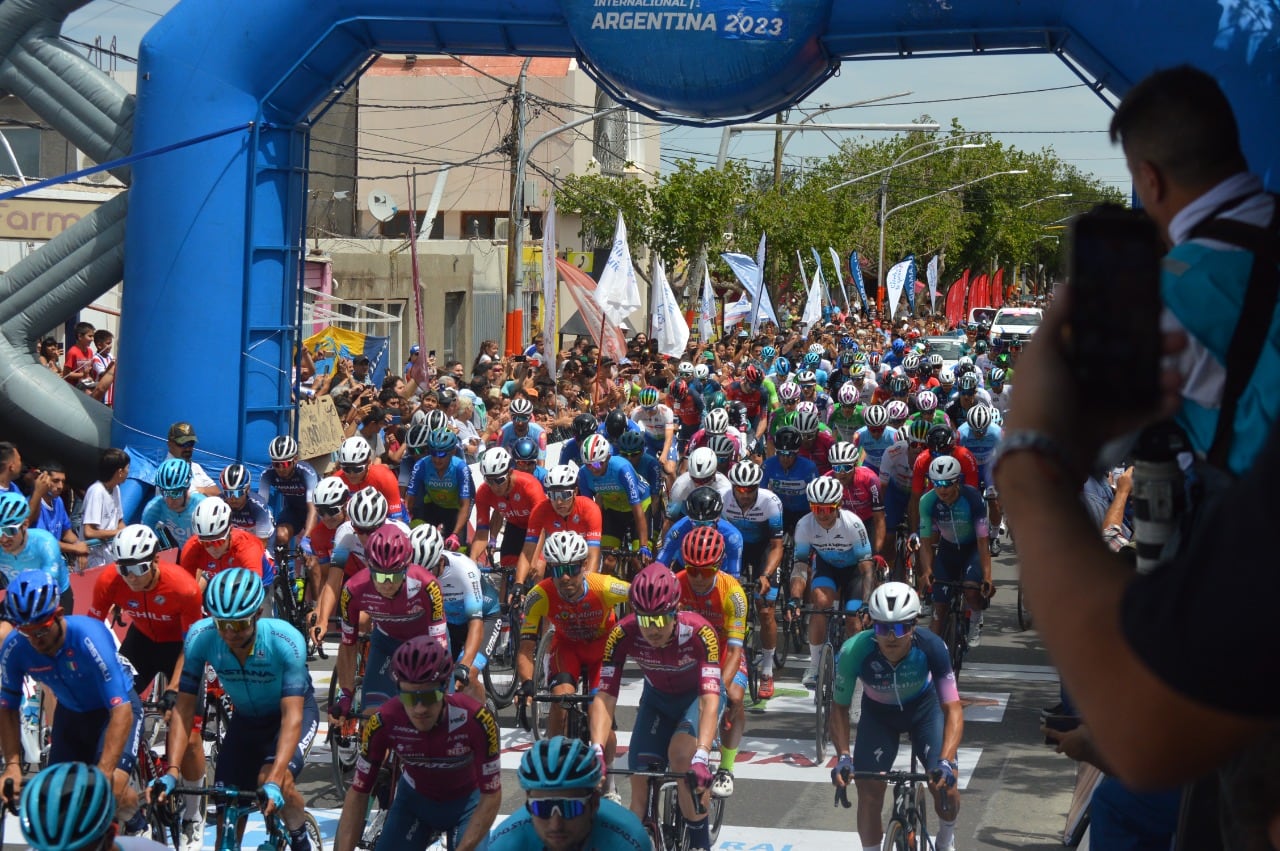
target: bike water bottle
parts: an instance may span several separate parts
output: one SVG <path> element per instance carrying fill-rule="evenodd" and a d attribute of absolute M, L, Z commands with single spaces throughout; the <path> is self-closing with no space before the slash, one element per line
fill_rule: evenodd
<path fill-rule="evenodd" d="M 1134 541 L 1136 548 L 1136 565 L 1139 573 L 1150 573 L 1159 562 L 1165 546 L 1176 530 L 1186 506 L 1186 479 L 1178 461 L 1178 454 L 1188 450 L 1184 434 L 1173 423 L 1161 423 L 1147 429 L 1141 435 L 1135 448 L 1132 496 L 1134 512 Z"/>
<path fill-rule="evenodd" d="M 300 604 L 304 602 L 305 598 L 305 579 L 301 577 L 293 579 L 295 601 Z"/>

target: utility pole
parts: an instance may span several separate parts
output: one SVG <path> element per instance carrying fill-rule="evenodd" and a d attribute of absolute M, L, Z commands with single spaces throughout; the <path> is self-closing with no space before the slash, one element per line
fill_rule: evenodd
<path fill-rule="evenodd" d="M 773 186 L 776 192 L 780 187 L 782 171 L 783 143 L 783 135 L 781 130 L 775 131 L 775 140 L 773 158 Z M 786 122 L 783 113 L 780 112 L 775 114 L 775 123 L 780 125 Z"/>
<path fill-rule="evenodd" d="M 522 295 L 517 284 L 521 262 L 520 240 L 515 235 L 521 232 L 523 224 L 523 196 L 524 134 L 526 119 L 526 83 L 531 57 L 527 57 L 522 64 L 515 90 L 513 106 L 513 123 L 510 139 L 511 177 L 511 189 L 507 244 L 508 248 L 506 281 L 508 293 L 505 340 L 506 356 L 513 356 L 523 351 L 524 340 Z"/>

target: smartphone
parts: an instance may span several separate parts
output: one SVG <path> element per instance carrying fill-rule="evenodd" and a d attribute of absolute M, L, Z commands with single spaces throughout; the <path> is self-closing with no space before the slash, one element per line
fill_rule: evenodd
<path fill-rule="evenodd" d="M 428 354 L 429 358 L 435 358 L 437 354 L 436 350 L 430 350 Z"/>
<path fill-rule="evenodd" d="M 1145 412 L 1158 405 L 1161 352 L 1160 316 L 1162 305 L 1160 294 L 1160 269 L 1165 250 L 1155 223 L 1145 214 L 1113 205 L 1102 205 L 1077 218 L 1071 225 L 1069 262 L 1070 310 L 1064 339 L 1066 354 L 1078 389 L 1096 398 L 1106 398 L 1111 405 L 1125 412 Z"/>
<path fill-rule="evenodd" d="M 511 357 L 510 360 L 514 362 L 523 363 L 527 360 L 525 355 L 522 354 Z"/>
<path fill-rule="evenodd" d="M 1058 714 L 1045 716 L 1042 720 L 1042 724 L 1049 729 L 1059 732 L 1069 732 L 1079 727 L 1081 720 L 1079 716 L 1071 715 L 1059 715 Z M 1046 745 L 1055 745 L 1058 743 L 1046 735 L 1045 742 Z"/>

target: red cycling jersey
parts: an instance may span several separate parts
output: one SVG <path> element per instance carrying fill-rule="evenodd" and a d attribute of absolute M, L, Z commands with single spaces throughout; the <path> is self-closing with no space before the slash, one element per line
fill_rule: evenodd
<path fill-rule="evenodd" d="M 741 381 L 734 381 L 724 390 L 728 400 L 741 402 L 745 408 L 748 417 L 753 421 L 758 420 L 762 413 L 767 407 L 766 393 L 759 386 L 752 390 L 744 388 Z"/>
<path fill-rule="evenodd" d="M 820 475 L 830 472 L 829 450 L 837 442 L 834 433 L 825 429 L 819 429 L 811 442 L 802 441 L 798 454 L 814 462 Z"/>
<path fill-rule="evenodd" d="M 874 512 L 884 510 L 880 490 L 880 482 L 878 474 L 869 467 L 859 466 L 854 469 L 851 482 L 841 482 L 844 487 L 842 507 L 854 513 L 864 521 L 869 520 Z M 835 477 L 833 471 L 824 475 Z"/>
<path fill-rule="evenodd" d="M 504 496 L 497 496 L 487 481 L 478 486 L 476 497 L 476 530 L 487 529 L 491 526 L 491 513 L 495 510 L 505 519 L 509 525 L 524 530 L 528 528 L 532 511 L 546 499 L 542 486 L 533 475 L 513 469 L 510 474 L 513 478 L 508 491 Z"/>
<path fill-rule="evenodd" d="M 331 529 L 322 522 L 317 522 L 310 532 L 310 543 L 313 554 L 323 563 L 328 563 L 332 556 L 337 528 Z"/>
<path fill-rule="evenodd" d="M 87 614 L 96 619 L 105 620 L 113 604 L 128 616 L 133 628 L 152 641 L 158 643 L 175 643 L 183 641 L 189 628 L 203 617 L 202 596 L 197 582 L 176 563 L 162 562 L 157 565 L 158 575 L 154 586 L 144 591 L 135 591 L 129 588 L 113 563 L 104 567 L 95 582 L 92 601 Z"/>
<path fill-rule="evenodd" d="M 182 548 L 179 563 L 189 574 L 197 579 L 203 574 L 207 580 L 224 570 L 234 567 L 243 567 L 262 577 L 265 550 L 261 540 L 254 536 L 251 532 L 233 527 L 230 531 L 230 545 L 224 554 L 216 558 L 211 556 L 197 537 L 192 536 Z"/>
<path fill-rule="evenodd" d="M 928 475 L 929 464 L 933 458 L 932 452 L 926 448 L 918 457 L 914 465 L 912 475 L 912 491 L 913 495 L 919 496 L 933 489 L 932 483 Z M 979 486 L 979 474 L 978 465 L 972 453 L 964 447 L 957 446 L 952 449 L 951 454 L 960 464 L 964 483 L 976 488 Z"/>
<path fill-rule="evenodd" d="M 395 519 L 401 517 L 404 512 L 397 474 L 385 465 L 378 463 L 371 463 L 363 480 L 358 485 L 352 482 L 349 475 L 340 469 L 336 474 L 348 487 L 352 494 L 367 487 L 373 487 L 386 498 L 388 505 L 388 518 Z"/>
<path fill-rule="evenodd" d="M 579 495 L 574 497 L 573 508 L 566 518 L 557 512 L 552 501 L 547 498 L 536 506 L 529 516 L 525 539 L 526 543 L 535 543 L 544 532 L 548 536 L 557 531 L 573 531 L 582 535 L 590 546 L 599 546 L 602 528 L 601 508 L 590 498 Z"/>

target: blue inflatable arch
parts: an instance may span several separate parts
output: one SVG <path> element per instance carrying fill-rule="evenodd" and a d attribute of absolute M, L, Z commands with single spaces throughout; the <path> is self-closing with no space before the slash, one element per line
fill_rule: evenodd
<path fill-rule="evenodd" d="M 1120 3 L 1049 0 L 684 0 L 645 4 L 629 0 L 205 0 L 184 0 L 149 31 L 141 46 L 132 151 L 142 153 L 213 133 L 213 139 L 134 163 L 127 217 L 119 383 L 111 442 L 155 454 L 170 422 L 181 417 L 197 423 L 202 459 L 216 468 L 232 458 L 261 462 L 269 439 L 287 427 L 291 401 L 291 354 L 297 341 L 309 121 L 380 52 L 574 56 L 614 96 L 641 110 L 719 120 L 768 114 L 807 95 L 845 60 L 1013 52 L 1055 53 L 1095 88 L 1119 95 L 1153 69 L 1187 61 L 1215 73 L 1237 109 L 1250 162 L 1275 187 L 1275 167 L 1280 159 L 1280 110 L 1276 109 L 1277 42 L 1247 9 L 1266 0 L 1130 0 Z M 75 419 L 60 437 L 85 449 L 101 444 L 102 433 Z M 44 0 L 65 15 L 79 0 Z M 42 0 L 9 0 L 3 6 L 38 6 Z"/>

